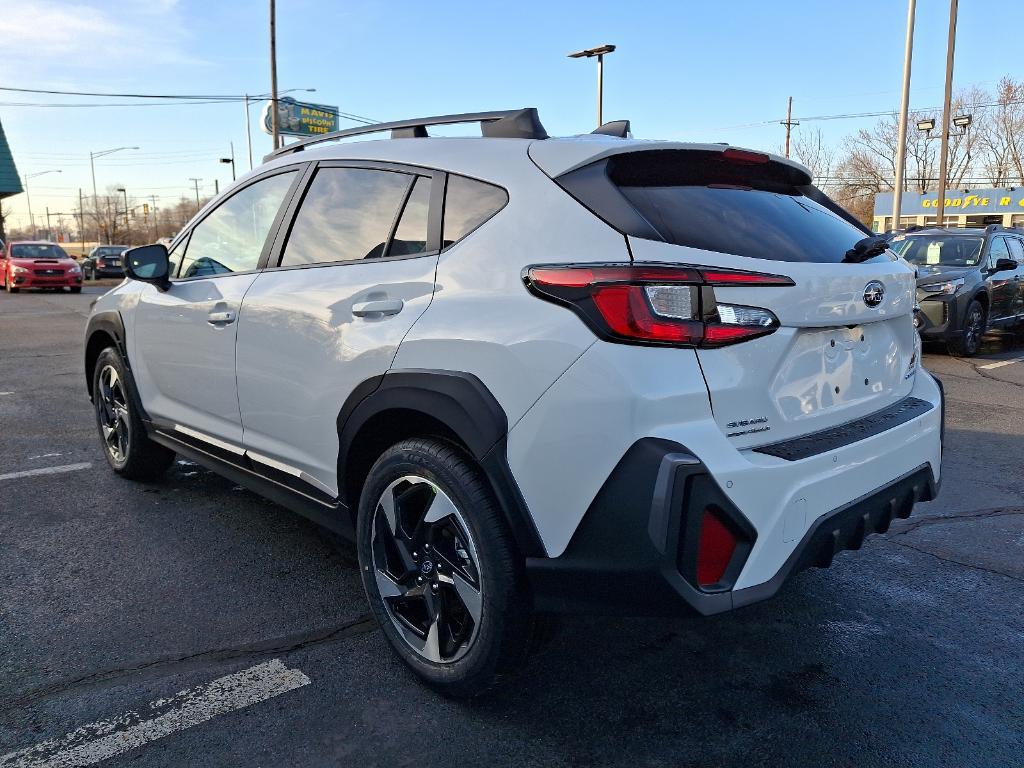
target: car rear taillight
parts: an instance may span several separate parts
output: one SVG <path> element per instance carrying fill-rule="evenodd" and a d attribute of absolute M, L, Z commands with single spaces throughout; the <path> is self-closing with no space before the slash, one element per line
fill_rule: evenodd
<path fill-rule="evenodd" d="M 97 268 L 105 268 L 106 264 L 104 260 L 102 259 L 97 259 L 96 264 Z"/>
<path fill-rule="evenodd" d="M 717 302 L 713 287 L 777 287 L 795 285 L 789 277 L 743 271 L 660 264 L 619 264 L 614 265 L 558 265 L 528 267 L 523 276 L 528 289 L 539 297 L 571 308 L 603 339 L 616 342 L 656 345 L 716 347 L 735 343 L 771 333 L 780 325 L 776 316 L 766 309 Z"/>
<path fill-rule="evenodd" d="M 737 538 L 723 521 L 717 516 L 712 508 L 706 508 L 703 513 L 697 554 L 696 573 L 697 582 L 700 587 L 714 586 L 723 580 L 737 546 Z"/>

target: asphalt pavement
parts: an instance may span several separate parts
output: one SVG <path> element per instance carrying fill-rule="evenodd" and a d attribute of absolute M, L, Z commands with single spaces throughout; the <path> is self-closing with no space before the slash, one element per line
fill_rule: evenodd
<path fill-rule="evenodd" d="M 565 618 L 519 676 L 482 701 L 448 702 L 420 686 L 393 657 L 368 615 L 350 543 L 184 460 L 161 482 L 142 485 L 117 478 L 104 463 L 82 374 L 83 331 L 90 301 L 105 289 L 90 285 L 81 293 L 0 295 L 0 768 L 49 765 L 160 766 L 657 766 L 1024 766 L 1024 345 L 1010 335 L 994 335 L 974 360 L 953 359 L 934 349 L 924 359 L 947 387 L 947 440 L 942 494 L 859 551 L 838 555 L 832 569 L 804 571 L 767 602 L 713 618 Z"/>

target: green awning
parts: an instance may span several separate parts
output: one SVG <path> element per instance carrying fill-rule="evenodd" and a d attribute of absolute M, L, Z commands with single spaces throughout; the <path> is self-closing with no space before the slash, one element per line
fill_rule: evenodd
<path fill-rule="evenodd" d="M 0 126 L 0 199 L 21 193 L 23 188 L 1 123 Z"/>

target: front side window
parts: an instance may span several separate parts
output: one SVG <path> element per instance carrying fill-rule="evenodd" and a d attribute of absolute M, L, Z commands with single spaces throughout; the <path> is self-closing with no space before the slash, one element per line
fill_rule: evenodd
<path fill-rule="evenodd" d="M 989 262 L 992 267 L 995 267 L 996 263 L 999 259 L 1011 259 L 1009 250 L 1005 239 L 1001 237 L 997 237 L 992 240 L 989 251 Z"/>
<path fill-rule="evenodd" d="M 193 228 L 181 264 L 179 278 L 201 277 L 256 270 L 268 233 L 294 179 L 294 170 L 265 178 L 252 184 L 228 198 Z"/>
<path fill-rule="evenodd" d="M 443 228 L 443 246 L 447 247 L 471 232 L 499 211 L 508 201 L 508 196 L 504 189 L 497 186 L 456 175 L 449 175 L 446 189 Z"/>
<path fill-rule="evenodd" d="M 1011 254 L 1011 255 L 1017 262 L 1024 263 L 1024 244 L 1019 238 L 1010 238 L 1007 240 Z"/>
<path fill-rule="evenodd" d="M 318 170 L 298 211 L 282 257 L 281 266 L 292 266 L 360 260 L 382 256 L 400 208 L 405 201 L 410 187 L 419 178 L 406 173 L 343 167 L 326 167 Z"/>
<path fill-rule="evenodd" d="M 978 265 L 984 241 L 983 237 L 960 235 L 909 235 L 892 243 L 891 248 L 908 262 L 917 265 L 956 266 L 961 267 Z"/>
<path fill-rule="evenodd" d="M 168 256 L 169 265 L 168 276 L 177 278 L 179 270 L 189 239 L 189 235 L 186 235 L 170 250 Z"/>

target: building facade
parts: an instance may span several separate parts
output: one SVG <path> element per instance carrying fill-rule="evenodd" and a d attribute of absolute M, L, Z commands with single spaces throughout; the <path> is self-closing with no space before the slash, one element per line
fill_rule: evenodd
<path fill-rule="evenodd" d="M 1024 187 L 947 190 L 945 202 L 944 223 L 950 227 L 983 227 L 993 223 L 1005 226 L 1024 226 Z M 896 228 L 901 229 L 911 225 L 934 226 L 937 222 L 937 194 L 905 192 L 902 199 L 899 226 L 894 226 L 892 215 L 892 192 L 875 195 L 872 229 L 877 232 L 884 232 Z"/>

